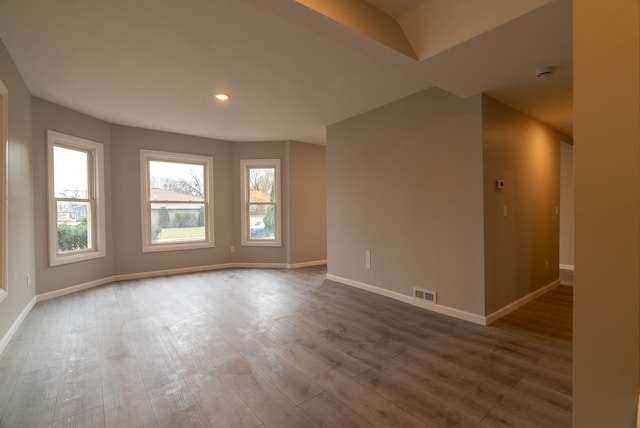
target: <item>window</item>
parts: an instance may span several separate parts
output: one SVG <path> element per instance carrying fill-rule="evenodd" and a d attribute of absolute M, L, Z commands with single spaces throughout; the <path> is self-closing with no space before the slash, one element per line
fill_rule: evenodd
<path fill-rule="evenodd" d="M 249 246 L 281 246 L 280 169 L 280 159 L 267 159 L 265 160 L 241 160 L 242 211 L 241 215 L 242 227 L 242 245 Z"/>
<path fill-rule="evenodd" d="M 57 265 L 91 259 L 105 256 L 105 212 L 103 176 L 104 166 L 102 144 L 53 131 L 47 131 L 48 149 L 49 239 L 49 249 L 50 265 Z"/>
<path fill-rule="evenodd" d="M 142 216 L 142 247 L 144 252 L 213 247 L 213 161 L 212 157 L 145 150 L 141 150 Z"/>
<path fill-rule="evenodd" d="M 8 134 L 7 123 L 8 125 L 8 90 L 0 80 L 0 302 L 8 295 L 8 284 L 7 243 L 8 239 L 7 232 L 7 166 L 7 156 Z"/>

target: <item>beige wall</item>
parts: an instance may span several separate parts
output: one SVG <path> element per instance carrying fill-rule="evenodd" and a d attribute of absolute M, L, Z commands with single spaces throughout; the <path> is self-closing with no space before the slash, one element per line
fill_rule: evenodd
<path fill-rule="evenodd" d="M 615 0 L 606 2 L 592 1 L 573 1 L 574 63 L 574 126 L 575 222 L 574 363 L 573 411 L 575 427 L 636 427 L 635 416 L 638 407 L 640 290 L 640 77 L 640 3 L 636 0 Z"/>
<path fill-rule="evenodd" d="M 326 260 L 326 150 L 325 146 L 305 144 L 291 141 L 288 145 L 289 159 L 289 216 L 290 220 L 289 241 L 289 263 L 293 264 L 314 261 Z"/>
<path fill-rule="evenodd" d="M 575 250 L 574 243 L 575 238 L 574 227 L 575 216 L 574 203 L 574 188 L 573 165 L 573 146 L 564 142 L 561 144 L 560 191 L 560 257 L 559 261 L 560 265 L 569 266 L 573 267 Z"/>
<path fill-rule="evenodd" d="M 8 90 L 8 237 L 8 264 L 8 295 L 0 304 L 0 341 L 4 336 L 20 314 L 34 298 L 37 279 L 34 252 L 34 214 L 32 164 L 31 96 L 3 43 L 0 40 L 0 78 Z M 27 288 L 26 281 L 26 274 L 31 275 L 32 285 Z M 2 388 L 2 380 L 0 380 L 0 388 Z"/>
<path fill-rule="evenodd" d="M 463 99 L 433 88 L 328 127 L 327 138 L 328 203 L 327 210 L 328 238 L 328 271 L 331 275 L 411 296 L 413 286 L 423 287 L 437 292 L 439 304 L 478 315 L 484 315 L 484 289 L 481 102 L 480 95 Z M 371 250 L 371 270 L 365 270 L 365 250 Z"/>
<path fill-rule="evenodd" d="M 82 284 L 112 276 L 114 267 L 114 252 L 112 236 L 112 211 L 111 160 L 112 156 L 111 125 L 107 123 L 38 98 L 32 97 L 34 161 L 33 173 L 35 197 L 35 218 L 36 264 L 38 281 L 36 293 L 41 294 L 61 289 L 73 285 Z M 48 246 L 47 169 L 47 130 L 53 130 L 97 142 L 102 143 L 104 148 L 106 217 L 106 257 L 57 266 L 49 266 Z"/>
<path fill-rule="evenodd" d="M 131 127 L 113 125 L 112 130 L 113 148 L 112 177 L 114 232 L 115 274 L 119 275 L 193 267 L 227 263 L 231 261 L 229 247 L 232 237 L 232 229 L 228 226 L 233 220 L 232 201 L 232 144 L 228 142 Z M 214 224 L 215 248 L 174 251 L 150 252 L 142 253 L 141 217 L 140 149 L 154 150 L 212 156 L 214 163 Z"/>
<path fill-rule="evenodd" d="M 560 165 L 560 144 L 565 137 L 550 128 L 487 96 L 482 97 L 484 179 L 485 293 L 486 313 L 490 314 L 519 299 L 559 279 L 559 215 Z M 495 183 L 498 179 L 506 181 L 504 189 L 498 190 Z M 503 214 L 506 205 L 507 215 Z"/>

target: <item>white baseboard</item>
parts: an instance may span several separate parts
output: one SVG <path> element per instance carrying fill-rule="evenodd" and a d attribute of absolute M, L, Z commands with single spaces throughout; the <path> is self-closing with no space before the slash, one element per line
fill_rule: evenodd
<path fill-rule="evenodd" d="M 560 270 L 563 270 L 574 271 L 574 265 L 572 265 L 560 264 L 559 267 Z"/>
<path fill-rule="evenodd" d="M 377 294 L 434 312 L 482 325 L 486 325 L 486 321 L 484 316 L 479 315 L 446 306 L 437 304 L 433 304 L 413 298 L 413 297 L 371 285 L 364 283 L 333 275 L 327 273 L 326 279 L 357 288 Z"/>
<path fill-rule="evenodd" d="M 4 336 L 0 340 L 0 354 L 2 353 L 26 317 L 37 301 L 35 295 L 34 297 L 21 312 Z"/>
<path fill-rule="evenodd" d="M 36 295 L 37 302 L 45 301 L 51 299 L 80 291 L 99 286 L 108 284 L 114 281 L 113 277 L 108 277 L 101 279 L 92 281 L 85 283 L 46 293 Z"/>
<path fill-rule="evenodd" d="M 99 286 L 109 284 L 113 282 L 176 275 L 234 268 L 250 268 L 273 269 L 293 269 L 326 264 L 326 260 L 317 261 L 294 264 L 276 263 L 231 263 L 172 269 L 117 275 L 92 281 L 85 283 L 72 286 L 46 293 L 40 294 L 36 296 L 37 302 L 43 301 Z"/>
<path fill-rule="evenodd" d="M 500 318 L 521 307 L 533 300 L 539 296 L 547 292 L 561 284 L 559 279 L 515 301 L 494 312 L 486 317 L 486 325 L 488 325 Z"/>
<path fill-rule="evenodd" d="M 137 273 L 114 275 L 108 283 L 114 282 L 157 277 L 201 272 L 224 269 L 236 267 L 232 262 L 227 264 L 209 265 L 193 267 L 171 269 L 156 271 L 141 272 Z"/>
<path fill-rule="evenodd" d="M 511 312 L 528 303 L 543 294 L 560 285 L 560 281 L 557 280 L 511 303 L 487 316 L 483 316 L 450 307 L 437 304 L 433 304 L 416 299 L 410 296 L 360 282 L 337 276 L 330 274 L 326 274 L 327 279 L 377 294 L 381 295 L 428 310 L 481 325 L 488 325 Z"/>
<path fill-rule="evenodd" d="M 288 264 L 287 267 L 289 269 L 296 269 L 300 268 L 317 266 L 326 265 L 328 260 L 324 259 L 326 260 L 321 260 L 306 262 L 292 264 Z"/>

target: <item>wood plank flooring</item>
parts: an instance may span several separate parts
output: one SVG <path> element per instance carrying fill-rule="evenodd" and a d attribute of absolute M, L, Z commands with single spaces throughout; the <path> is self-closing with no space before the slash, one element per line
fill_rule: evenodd
<path fill-rule="evenodd" d="M 0 358 L 0 428 L 27 427 L 504 427 L 571 427 L 572 402 L 572 287 L 560 286 L 486 328 L 423 310 L 326 280 L 324 267 L 289 270 L 235 269 L 123 282 L 37 303 Z"/>

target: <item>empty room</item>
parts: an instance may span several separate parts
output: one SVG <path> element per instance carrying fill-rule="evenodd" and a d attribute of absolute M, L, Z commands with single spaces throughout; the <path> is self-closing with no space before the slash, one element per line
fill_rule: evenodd
<path fill-rule="evenodd" d="M 504 0 L 213 0 L 161 1 L 0 0 L 0 427 L 636 427 L 640 385 L 640 5 L 638 1 Z"/>

